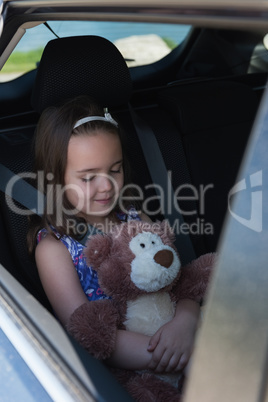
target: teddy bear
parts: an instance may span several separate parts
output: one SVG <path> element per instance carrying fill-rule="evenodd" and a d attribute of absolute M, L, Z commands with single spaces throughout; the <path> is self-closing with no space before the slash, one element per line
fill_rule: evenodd
<path fill-rule="evenodd" d="M 174 317 L 176 304 L 180 299 L 191 299 L 197 302 L 202 303 L 206 293 L 215 259 L 215 253 L 204 254 L 182 268 L 179 255 L 174 245 L 174 234 L 168 221 L 152 223 L 132 220 L 115 226 L 109 234 L 98 234 L 91 237 L 87 243 L 85 250 L 88 265 L 97 271 L 100 287 L 109 298 L 86 303 L 76 309 L 70 318 L 67 327 L 68 332 L 91 354 L 98 359 L 105 361 L 112 353 L 114 349 L 117 329 L 122 329 L 142 333 L 151 337 L 162 325 L 168 322 Z M 147 371 L 136 371 L 117 369 L 111 369 L 117 378 L 136 401 L 181 401 L 179 389 L 180 373 L 169 373 L 157 374 Z"/>

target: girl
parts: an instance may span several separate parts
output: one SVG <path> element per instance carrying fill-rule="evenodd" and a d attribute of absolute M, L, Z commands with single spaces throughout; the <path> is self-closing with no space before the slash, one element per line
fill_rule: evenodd
<path fill-rule="evenodd" d="M 32 226 L 28 238 L 30 250 L 35 251 L 35 259 L 42 284 L 58 319 L 65 326 L 75 309 L 86 302 L 106 297 L 99 287 L 96 272 L 86 265 L 81 239 L 89 227 L 92 234 L 97 229 L 105 233 L 114 225 L 120 224 L 120 221 L 135 219 L 151 221 L 144 213 L 138 212 L 133 206 L 125 205 L 120 196 L 124 186 L 128 181 L 128 171 L 117 122 L 106 112 L 86 97 L 79 97 L 59 107 L 48 108 L 42 115 L 37 128 L 35 147 L 36 170 L 43 173 L 45 185 L 43 190 L 46 195 L 46 209 L 42 221 Z M 176 314 L 173 320 L 159 329 L 152 338 L 140 334 L 118 330 L 115 350 L 108 363 L 113 366 L 128 369 L 151 369 L 157 372 L 181 371 L 188 362 L 192 350 L 199 313 L 199 306 L 191 300 L 183 300 L 177 305 Z"/>

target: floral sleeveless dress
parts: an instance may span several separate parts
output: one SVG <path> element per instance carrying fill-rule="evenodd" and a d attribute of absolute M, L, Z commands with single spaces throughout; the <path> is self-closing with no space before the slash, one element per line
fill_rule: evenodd
<path fill-rule="evenodd" d="M 89 301 L 108 298 L 101 289 L 98 282 L 98 277 L 96 272 L 91 267 L 87 265 L 86 260 L 84 254 L 84 250 L 85 246 L 80 243 L 76 240 L 71 237 L 66 235 L 62 236 L 55 230 L 52 230 L 55 234 L 66 247 L 70 253 L 73 263 L 78 275 L 83 290 L 87 297 Z M 128 213 L 116 213 L 120 221 L 141 220 L 135 208 L 131 207 L 128 211 Z M 41 229 L 37 235 L 37 244 L 47 235 L 47 229 Z"/>

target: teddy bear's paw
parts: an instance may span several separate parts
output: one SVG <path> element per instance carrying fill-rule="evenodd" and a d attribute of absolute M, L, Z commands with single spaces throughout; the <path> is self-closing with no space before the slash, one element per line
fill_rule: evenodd
<path fill-rule="evenodd" d="M 76 309 L 71 316 L 66 327 L 67 331 L 73 336 L 76 341 L 91 354 L 99 360 L 103 360 L 108 358 L 114 350 L 117 326 L 118 315 L 116 310 L 113 307 L 110 301 L 106 299 L 107 300 L 99 300 L 85 303 Z"/>

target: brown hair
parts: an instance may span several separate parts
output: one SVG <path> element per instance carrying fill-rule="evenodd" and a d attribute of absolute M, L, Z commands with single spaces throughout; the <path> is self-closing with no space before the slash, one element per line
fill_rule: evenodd
<path fill-rule="evenodd" d="M 64 186 L 64 179 L 67 161 L 67 154 L 69 141 L 72 136 L 84 135 L 99 130 L 103 130 L 119 136 L 123 148 L 122 135 L 119 128 L 107 121 L 97 120 L 91 121 L 81 125 L 74 129 L 73 128 L 76 122 L 80 119 L 89 116 L 104 116 L 103 108 L 87 96 L 81 96 L 66 102 L 60 106 L 47 108 L 42 114 L 39 120 L 36 131 L 34 147 L 35 151 L 35 172 L 42 171 L 44 179 L 44 188 L 40 188 L 40 183 L 38 189 L 44 193 L 47 197 L 56 201 L 56 186 L 60 185 Z M 87 228 L 85 220 L 76 216 L 67 216 L 64 211 L 74 209 L 63 193 L 63 202 L 62 221 L 59 227 L 56 214 L 57 208 L 52 208 L 51 212 L 47 203 L 42 219 L 35 216 L 30 216 L 30 227 L 27 238 L 29 252 L 32 254 L 35 248 L 37 232 L 42 228 L 46 228 L 52 234 L 51 225 L 55 228 L 61 236 L 67 234 L 79 240 L 79 236 L 76 231 L 69 227 L 67 232 L 68 219 L 72 218 L 81 228 L 81 223 L 84 223 L 86 232 Z M 123 150 L 123 156 L 124 184 L 130 183 L 130 177 L 128 164 Z M 48 189 L 53 194 L 46 194 Z M 81 229 L 79 232 L 81 238 Z"/>

